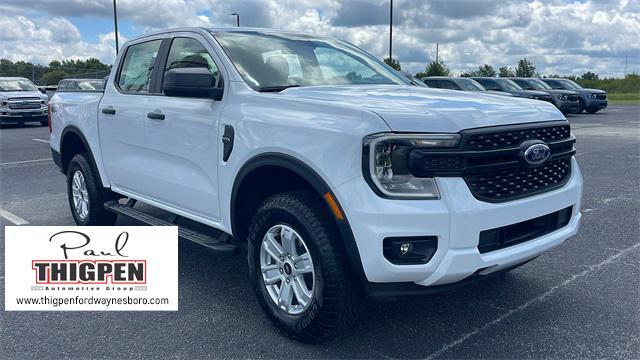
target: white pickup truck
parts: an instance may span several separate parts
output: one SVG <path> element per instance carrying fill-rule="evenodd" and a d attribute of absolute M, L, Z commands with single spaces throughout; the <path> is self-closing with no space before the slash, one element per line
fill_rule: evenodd
<path fill-rule="evenodd" d="M 419 87 L 375 58 L 349 43 L 314 35 L 255 29 L 178 28 L 145 35 L 128 42 L 117 58 L 103 93 L 59 92 L 51 99 L 52 127 L 50 142 L 54 161 L 67 177 L 70 209 L 78 225 L 114 225 L 117 213 L 153 225 L 174 224 L 179 216 L 206 225 L 207 234 L 181 226 L 179 236 L 223 253 L 246 249 L 252 282 L 264 311 L 285 334 L 306 342 L 322 340 L 348 325 L 361 305 L 362 296 L 389 297 L 439 292 L 504 273 L 536 257 L 576 234 L 579 226 L 582 184 L 568 121 L 552 104 L 533 100 Z M 135 206 L 136 201 L 168 211 L 168 218 L 158 218 Z"/>
<path fill-rule="evenodd" d="M 0 77 L 0 126 L 3 124 L 22 124 L 32 122 L 37 122 L 46 127 L 48 123 L 48 97 L 44 94 L 28 79 L 19 77 Z"/>

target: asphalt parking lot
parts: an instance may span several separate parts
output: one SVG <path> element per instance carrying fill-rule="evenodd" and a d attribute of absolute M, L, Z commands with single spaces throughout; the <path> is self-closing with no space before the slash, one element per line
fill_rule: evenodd
<path fill-rule="evenodd" d="M 582 227 L 578 235 L 532 262 L 494 281 L 472 285 L 452 293 L 393 302 L 367 302 L 364 316 L 350 331 L 331 341 L 313 346 L 294 342 L 278 334 L 260 310 L 248 282 L 244 255 L 219 257 L 186 242 L 180 245 L 180 312 L 0 312 L 0 358 L 76 357 L 105 358 L 387 358 L 640 358 L 640 106 L 613 106 L 599 113 L 568 116 L 577 139 L 578 159 L 585 181 Z M 65 180 L 50 159 L 47 127 L 26 126 L 3 128 L 0 132 L 0 235 L 4 240 L 4 226 L 23 221 L 32 225 L 73 225 L 65 190 Z M 4 288 L 4 254 L 0 269 L 0 285 Z M 5 254 L 2 240 L 0 251 Z"/>

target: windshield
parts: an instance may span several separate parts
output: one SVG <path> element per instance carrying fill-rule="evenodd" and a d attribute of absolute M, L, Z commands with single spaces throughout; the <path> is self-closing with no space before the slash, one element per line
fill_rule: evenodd
<path fill-rule="evenodd" d="M 530 79 L 529 82 L 530 83 L 535 86 L 537 86 L 536 89 L 541 90 L 549 90 L 553 88 L 541 80 L 539 79 Z"/>
<path fill-rule="evenodd" d="M 219 32 L 213 34 L 249 86 L 259 91 L 277 91 L 294 86 L 372 84 L 410 84 L 409 80 L 389 68 L 380 61 L 361 50 L 344 42 L 326 38 L 317 38 L 307 35 L 276 34 L 238 31 L 240 32 Z"/>
<path fill-rule="evenodd" d="M 10 80 L 0 80 L 0 91 L 37 91 L 36 87 L 31 81 L 24 79 L 12 79 Z"/>
<path fill-rule="evenodd" d="M 468 91 L 487 91 L 481 84 L 474 80 L 472 79 L 460 78 L 456 80 L 458 84 L 463 90 Z"/>
<path fill-rule="evenodd" d="M 520 86 L 511 80 L 509 79 L 502 79 L 500 78 L 495 80 L 502 84 L 500 85 L 504 88 L 508 90 L 523 90 Z"/>
<path fill-rule="evenodd" d="M 575 90 L 583 89 L 580 85 L 571 80 L 559 80 L 559 82 L 560 82 L 567 88 Z"/>

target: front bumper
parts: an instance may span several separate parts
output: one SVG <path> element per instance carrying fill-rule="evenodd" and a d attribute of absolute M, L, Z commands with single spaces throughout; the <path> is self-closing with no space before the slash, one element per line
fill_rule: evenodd
<path fill-rule="evenodd" d="M 32 109 L 19 109 L 0 108 L 0 123 L 16 123 L 35 122 L 39 122 L 47 119 L 48 115 L 48 108 Z"/>
<path fill-rule="evenodd" d="M 586 103 L 585 104 L 585 108 L 588 110 L 600 110 L 606 108 L 608 105 L 608 100 L 588 99 Z"/>
<path fill-rule="evenodd" d="M 578 113 L 580 109 L 580 105 L 579 101 L 560 100 L 556 100 L 555 106 L 563 113 L 567 114 L 568 113 Z"/>
<path fill-rule="evenodd" d="M 486 275 L 512 267 L 527 261 L 556 246 L 577 233 L 581 216 L 582 177 L 576 161 L 572 158 L 572 173 L 568 182 L 561 188 L 538 195 L 502 203 L 491 203 L 479 201 L 473 196 L 464 180 L 460 178 L 437 178 L 437 184 L 442 196 L 442 200 L 390 200 L 376 196 L 363 178 L 356 178 L 336 188 L 336 194 L 349 220 L 367 280 L 371 283 L 412 283 L 423 286 L 443 285 L 459 282 L 475 274 Z M 477 249 L 480 231 L 521 222 L 564 209 L 570 206 L 574 208 L 568 225 L 551 233 L 517 245 L 482 254 Z M 428 263 L 419 265 L 394 265 L 383 256 L 383 238 L 392 237 L 430 236 L 438 237 L 438 249 Z"/>

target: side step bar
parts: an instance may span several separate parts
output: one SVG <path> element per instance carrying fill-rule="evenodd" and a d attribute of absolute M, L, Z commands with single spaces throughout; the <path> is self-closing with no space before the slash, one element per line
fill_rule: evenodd
<path fill-rule="evenodd" d="M 179 226 L 178 233 L 180 238 L 194 242 L 216 252 L 229 253 L 236 253 L 239 249 L 237 245 L 227 242 L 232 237 L 224 232 L 220 232 L 220 237 L 216 238 L 205 234 Z M 145 224 L 153 226 L 178 226 L 174 222 L 178 216 L 172 216 L 172 221 L 167 221 L 133 208 L 135 201 L 130 200 L 127 204 L 121 204 L 116 201 L 110 201 L 104 204 L 105 209 L 119 215 L 131 218 Z"/>

